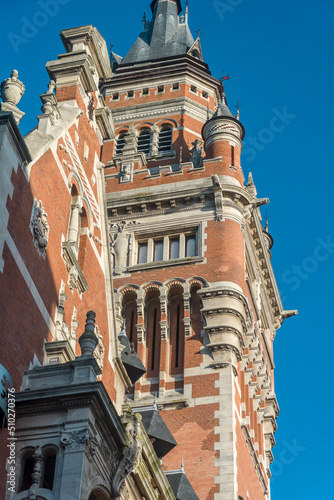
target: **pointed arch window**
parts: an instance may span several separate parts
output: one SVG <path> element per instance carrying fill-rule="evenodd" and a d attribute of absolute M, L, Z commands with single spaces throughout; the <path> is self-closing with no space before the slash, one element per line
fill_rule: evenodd
<path fill-rule="evenodd" d="M 120 133 L 117 139 L 116 143 L 116 147 L 115 154 L 117 155 L 121 154 L 125 144 L 125 140 L 126 132 L 121 132 L 123 133 Z"/>
<path fill-rule="evenodd" d="M 137 150 L 142 152 L 146 155 L 148 155 L 150 150 L 150 145 L 151 133 L 149 128 L 145 128 L 140 131 L 137 142 Z"/>
<path fill-rule="evenodd" d="M 158 151 L 160 153 L 168 152 L 171 151 L 172 147 L 172 127 L 169 125 L 163 125 L 160 130 L 159 134 Z"/>

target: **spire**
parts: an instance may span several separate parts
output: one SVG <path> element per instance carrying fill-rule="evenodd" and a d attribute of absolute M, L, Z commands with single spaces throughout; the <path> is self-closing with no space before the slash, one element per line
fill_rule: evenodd
<path fill-rule="evenodd" d="M 236 118 L 238 120 L 240 120 L 240 107 L 241 107 L 239 103 L 239 99 L 238 98 L 236 109 L 237 107 L 237 111 Z"/>
<path fill-rule="evenodd" d="M 186 0 L 185 18 L 185 23 L 188 24 L 188 19 L 189 13 L 188 8 L 189 0 Z"/>
<path fill-rule="evenodd" d="M 178 17 L 182 9 L 180 0 L 153 0 L 151 4 L 152 15 L 152 19 L 149 24 L 146 20 L 146 15 L 142 21 L 143 25 L 143 30 L 121 63 L 126 64 L 144 61 L 149 61 L 178 55 L 187 54 L 194 44 L 194 39 L 188 27 L 188 1 L 186 5 L 185 15 Z M 198 49 L 197 54 L 202 52 Z"/>

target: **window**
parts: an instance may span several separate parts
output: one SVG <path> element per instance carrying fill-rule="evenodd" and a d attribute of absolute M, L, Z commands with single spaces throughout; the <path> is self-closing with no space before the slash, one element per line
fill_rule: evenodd
<path fill-rule="evenodd" d="M 125 142 L 125 138 L 126 134 L 127 133 L 123 132 L 118 136 L 116 144 L 116 150 L 115 154 L 117 155 L 121 154 L 123 147 L 124 149 Z"/>
<path fill-rule="evenodd" d="M 113 100 L 118 100 L 119 98 L 119 93 L 113 93 L 113 97 L 112 95 Z"/>
<path fill-rule="evenodd" d="M 148 88 L 144 88 L 142 92 L 143 95 L 149 95 L 149 89 Z"/>
<path fill-rule="evenodd" d="M 208 92 L 204 91 L 202 91 L 202 97 L 206 99 L 208 99 Z"/>
<path fill-rule="evenodd" d="M 196 93 L 197 93 L 197 87 L 193 85 L 191 85 L 191 89 L 190 87 L 191 92 Z"/>
<path fill-rule="evenodd" d="M 231 166 L 234 166 L 235 157 L 234 156 L 234 146 L 231 146 Z"/>
<path fill-rule="evenodd" d="M 22 479 L 21 486 L 19 490 L 19 492 L 25 491 L 29 489 L 32 484 L 32 477 L 31 477 L 34 471 L 34 460 L 31 455 L 30 457 L 26 457 L 25 461 L 24 462 Z"/>
<path fill-rule="evenodd" d="M 190 236 L 186 236 L 186 241 L 185 256 L 187 257 L 191 257 L 196 256 L 196 239 L 195 235 L 188 235 Z"/>
<path fill-rule="evenodd" d="M 147 262 L 147 252 L 148 246 L 147 242 L 143 243 L 139 243 L 138 246 L 138 264 Z"/>
<path fill-rule="evenodd" d="M 178 90 L 179 88 L 179 83 L 173 83 L 172 88 L 174 90 Z"/>
<path fill-rule="evenodd" d="M 171 150 L 172 146 L 172 129 L 170 126 L 166 125 L 164 126 L 162 126 L 162 127 L 159 134 L 158 151 L 160 153 L 166 152 Z"/>
<path fill-rule="evenodd" d="M 42 487 L 46 489 L 52 490 L 53 488 L 55 472 L 56 460 L 56 454 L 54 453 L 46 457 L 45 461 L 44 470 L 43 485 Z"/>
<path fill-rule="evenodd" d="M 160 93 L 164 91 L 164 87 L 165 86 L 162 85 L 158 86 L 158 90 L 157 88 L 158 93 Z"/>
<path fill-rule="evenodd" d="M 188 258 L 200 257 L 202 252 L 201 245 L 201 238 L 198 239 L 197 234 L 198 229 L 192 228 L 178 234 L 172 234 L 158 235 L 155 237 L 149 237 L 144 240 L 142 234 L 135 244 L 134 252 L 130 257 L 130 266 L 140 264 L 147 264 L 154 268 L 154 263 L 165 263 L 170 260 L 179 260 L 182 264 L 182 259 Z"/>
<path fill-rule="evenodd" d="M 150 129 L 146 128 L 140 131 L 137 142 L 137 150 L 143 152 L 147 155 L 149 154 L 150 148 L 150 139 L 151 135 L 150 133 Z"/>
<path fill-rule="evenodd" d="M 168 310 L 170 333 L 170 371 L 172 375 L 180 374 L 183 373 L 184 361 L 184 349 L 185 345 L 184 326 L 184 312 L 183 289 L 180 287 L 170 289 L 168 296 Z"/>
<path fill-rule="evenodd" d="M 174 259 L 179 258 L 179 238 L 172 238 L 174 239 L 170 239 L 170 259 Z"/>
<path fill-rule="evenodd" d="M 154 261 L 162 261 L 163 259 L 163 240 L 156 240 L 158 241 L 154 241 Z"/>
<path fill-rule="evenodd" d="M 127 94 L 128 98 L 130 98 L 134 97 L 134 91 L 133 90 L 129 90 Z"/>

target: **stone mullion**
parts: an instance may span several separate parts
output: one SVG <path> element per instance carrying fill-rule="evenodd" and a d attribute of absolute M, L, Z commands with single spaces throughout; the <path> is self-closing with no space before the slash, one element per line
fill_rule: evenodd
<path fill-rule="evenodd" d="M 145 327 L 144 314 L 143 299 L 142 295 L 139 295 L 136 300 L 137 310 L 137 322 L 136 326 L 137 332 L 137 354 L 142 363 L 146 368 L 146 346 Z M 140 381 L 135 382 L 135 400 L 139 399 L 141 395 L 141 389 L 142 385 Z M 146 378 L 146 374 L 142 377 Z"/>
<path fill-rule="evenodd" d="M 187 337 L 191 336 L 191 328 L 190 307 L 190 288 L 188 283 L 187 283 L 183 285 L 184 292 L 183 293 L 184 315 L 183 321 L 184 325 L 184 333 L 185 337 Z"/>

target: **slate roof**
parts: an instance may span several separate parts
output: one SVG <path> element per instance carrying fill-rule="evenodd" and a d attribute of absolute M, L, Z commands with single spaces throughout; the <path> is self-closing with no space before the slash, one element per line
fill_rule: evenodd
<path fill-rule="evenodd" d="M 194 39 L 186 22 L 180 23 L 178 14 L 181 7 L 179 0 L 176 2 L 172 0 L 154 0 L 151 5 L 153 11 L 152 20 L 147 31 L 143 31 L 138 38 L 122 61 L 122 64 L 132 63 L 186 54 L 194 43 Z"/>
<path fill-rule="evenodd" d="M 139 412 L 142 417 L 142 421 L 146 431 L 148 435 L 152 440 L 153 447 L 155 450 L 158 458 L 162 458 L 164 456 L 175 447 L 177 443 L 160 415 L 159 411 L 156 407 L 152 407 L 149 409 L 136 409 L 135 412 Z"/>
<path fill-rule="evenodd" d="M 195 492 L 192 486 L 183 470 L 173 471 L 165 473 L 177 500 L 199 500 L 199 498 Z"/>

